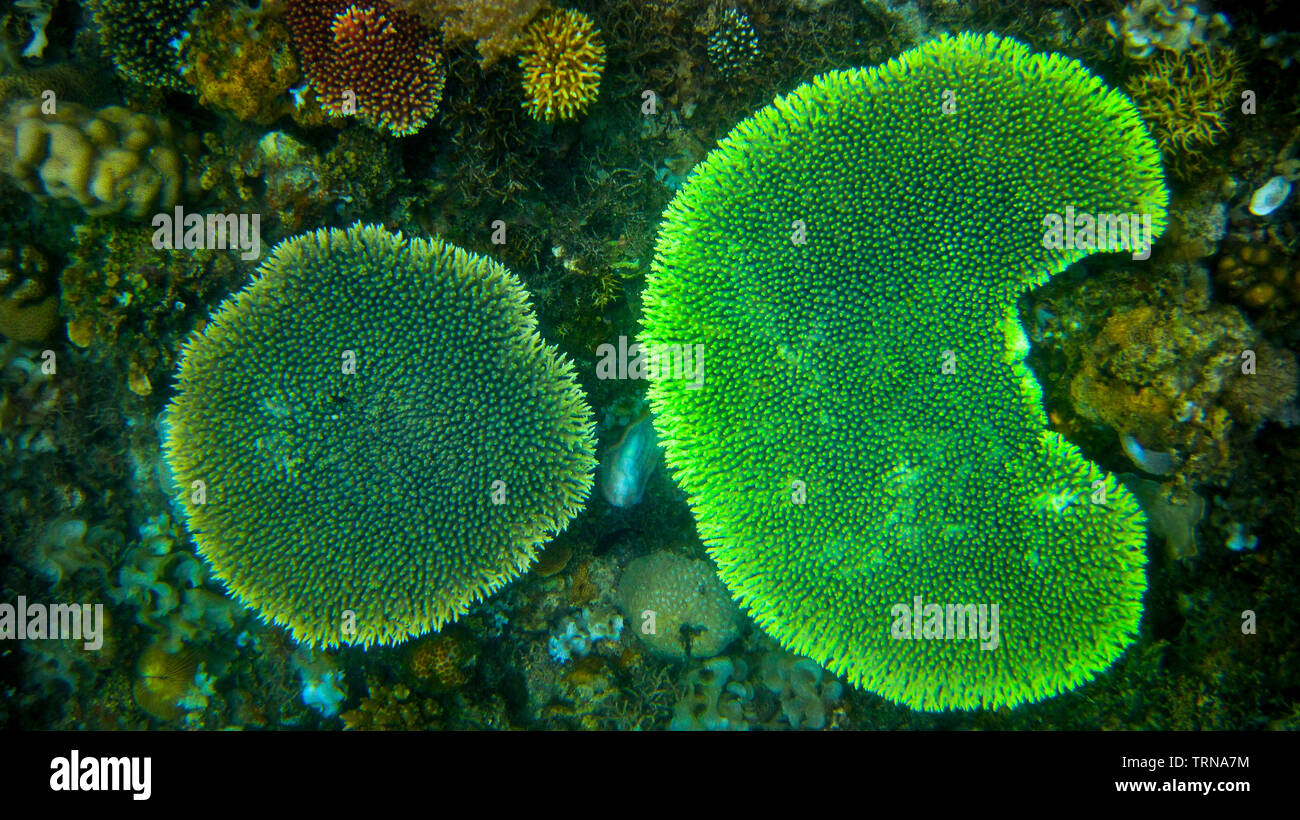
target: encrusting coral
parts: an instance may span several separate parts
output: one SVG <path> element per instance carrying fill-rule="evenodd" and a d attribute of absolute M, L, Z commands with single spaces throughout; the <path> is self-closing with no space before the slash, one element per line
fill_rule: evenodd
<path fill-rule="evenodd" d="M 1251 434 L 1264 420 L 1274 416 L 1296 395 L 1297 369 L 1295 356 L 1260 339 L 1234 306 L 1211 305 L 1200 311 L 1177 307 L 1140 305 L 1118 312 L 1109 318 L 1083 355 L 1070 387 L 1076 410 L 1084 417 L 1111 427 L 1120 435 L 1135 463 L 1156 474 L 1177 472 L 1192 483 L 1223 479 L 1229 474 L 1231 433 L 1236 426 Z"/>
<path fill-rule="evenodd" d="M 393 0 L 393 4 L 416 15 L 429 26 L 441 28 L 445 42 L 449 47 L 471 41 L 475 43 L 484 70 L 488 69 L 501 59 L 517 54 L 524 45 L 526 28 L 548 4 L 547 0 Z"/>
<path fill-rule="evenodd" d="M 229 114 L 241 120 L 265 125 L 294 110 L 288 91 L 300 80 L 299 66 L 292 49 L 290 32 L 283 20 L 268 12 L 266 3 L 255 10 L 240 1 L 232 6 L 216 3 L 203 6 L 195 16 L 195 24 L 182 52 L 183 76 L 196 88 L 201 105 Z"/>

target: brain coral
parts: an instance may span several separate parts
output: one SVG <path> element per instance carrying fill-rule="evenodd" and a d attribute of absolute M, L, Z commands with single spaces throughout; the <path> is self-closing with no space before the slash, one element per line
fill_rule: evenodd
<path fill-rule="evenodd" d="M 0 112 L 0 172 L 33 196 L 74 201 L 90 215 L 122 213 L 141 218 L 178 204 L 185 195 L 195 193 L 197 179 L 187 172 L 197 158 L 198 138 L 181 132 L 166 118 L 135 112 L 120 106 L 108 106 L 94 111 L 72 102 L 60 102 L 54 114 L 43 113 L 41 99 L 16 99 Z"/>
<path fill-rule="evenodd" d="M 224 303 L 187 344 L 178 371 L 178 392 L 166 411 L 164 451 L 200 553 L 238 598 L 309 645 L 393 643 L 443 626 L 525 570 L 542 544 L 572 520 L 590 489 L 594 464 L 593 424 L 569 363 L 540 339 L 522 284 L 501 265 L 438 240 L 406 240 L 377 226 L 301 234 L 276 246 L 250 285 Z"/>
<path fill-rule="evenodd" d="M 690 658 L 707 658 L 715 656 L 729 645 L 738 635 L 741 620 L 739 612 L 707 562 L 661 551 L 631 561 L 622 574 L 617 592 L 617 602 L 639 637 L 658 654 L 672 658 L 686 658 L 688 642 Z M 652 633 L 644 630 L 646 610 L 655 612 L 655 628 Z"/>
<path fill-rule="evenodd" d="M 698 168 L 666 210 L 646 294 L 645 341 L 662 357 L 680 344 L 705 346 L 703 387 L 664 367 L 653 378 L 649 397 L 665 441 L 667 462 L 688 495 L 703 536 L 728 588 L 779 643 L 890 699 L 922 710 L 1011 706 L 1072 689 L 1104 670 L 1137 634 L 1145 588 L 1144 519 L 1132 496 L 1047 426 L 1039 388 L 1023 361 L 1029 345 L 1016 319 L 1016 297 L 1090 251 L 1050 249 L 1043 238 L 1046 213 L 1149 214 L 1154 234 L 1163 230 L 1167 198 L 1155 145 L 1129 101 L 1066 57 L 1033 55 L 1021 44 L 989 34 L 938 38 L 877 68 L 831 72 L 799 88 L 739 124 Z M 966 605 L 999 611 L 999 641 L 930 639 L 970 624 Z M 905 613 L 919 598 L 925 622 L 915 639 Z"/>

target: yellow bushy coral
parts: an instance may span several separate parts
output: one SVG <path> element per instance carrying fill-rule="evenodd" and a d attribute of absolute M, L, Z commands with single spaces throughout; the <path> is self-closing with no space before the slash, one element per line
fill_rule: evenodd
<path fill-rule="evenodd" d="M 1225 118 L 1233 103 L 1240 80 L 1239 63 L 1233 50 L 1224 48 L 1164 53 L 1153 59 L 1143 71 L 1129 79 L 1126 88 L 1143 118 L 1152 128 L 1162 153 L 1168 159 L 1175 159 L 1180 163 L 1194 163 L 1202 152 L 1226 132 Z"/>
<path fill-rule="evenodd" d="M 577 118 L 597 96 L 605 56 L 604 47 L 590 19 L 579 11 L 565 10 L 548 15 L 536 22 L 529 28 L 520 63 L 525 73 L 523 84 L 526 95 L 524 106 L 534 118 L 548 122 Z"/>

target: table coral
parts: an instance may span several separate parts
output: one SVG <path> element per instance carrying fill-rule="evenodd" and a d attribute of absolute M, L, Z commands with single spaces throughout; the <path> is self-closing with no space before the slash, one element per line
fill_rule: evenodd
<path fill-rule="evenodd" d="M 1069 204 L 1082 213 L 1146 215 L 1154 237 L 1164 229 L 1167 197 L 1155 144 L 1129 100 L 1071 60 L 989 34 L 939 37 L 877 68 L 830 72 L 782 97 L 738 125 L 695 171 L 667 209 L 647 287 L 642 343 L 665 351 L 702 343 L 708 351 L 708 372 L 700 389 L 676 372 L 652 377 L 649 395 L 673 474 L 686 492 L 719 575 L 760 626 L 787 648 L 891 700 L 922 710 L 1014 706 L 1075 689 L 1106 669 L 1136 637 L 1146 588 L 1143 515 L 1131 494 L 1049 427 L 1039 386 L 1024 363 L 1029 344 L 1015 314 L 1018 296 L 1095 250 L 1133 249 L 1132 242 L 1054 249 L 1044 238 L 1045 219 Z M 1012 625 L 995 640 L 974 640 L 974 613 L 980 606 Z M 927 627 L 916 635 L 901 615 L 920 597 Z M 954 631 L 954 608 L 964 613 L 964 631 Z"/>
<path fill-rule="evenodd" d="M 540 547 L 573 520 L 591 489 L 594 464 L 593 425 L 570 362 L 542 341 L 520 280 L 497 263 L 438 240 L 409 240 L 375 226 L 309 232 L 276 245 L 249 286 L 225 301 L 188 343 L 177 371 L 177 394 L 166 409 L 164 452 L 199 551 L 235 596 L 310 646 L 391 644 L 441 628 L 528 569 Z M 194 481 L 207 488 L 203 498 L 193 496 Z"/>

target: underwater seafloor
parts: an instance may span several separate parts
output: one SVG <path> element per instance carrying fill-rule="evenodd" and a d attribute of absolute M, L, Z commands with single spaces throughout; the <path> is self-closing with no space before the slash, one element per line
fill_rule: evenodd
<path fill-rule="evenodd" d="M 3 600 L 104 603 L 103 647 L 89 652 L 76 640 L 3 641 L 3 726 L 23 729 L 1300 729 L 1300 434 L 1294 354 L 1300 347 L 1300 252 L 1291 183 L 1300 177 L 1300 34 L 1284 30 L 1286 2 L 907 0 L 401 1 L 432 39 L 421 46 L 441 76 L 440 102 L 400 124 L 363 90 L 350 117 L 324 111 L 331 65 L 292 16 L 349 16 L 361 41 L 386 2 L 187 0 L 17 0 L 0 8 L 0 482 Z M 1117 254 L 1091 256 L 1019 299 L 1050 426 L 1132 491 L 1149 520 L 1141 632 L 1110 667 L 1074 690 L 1017 707 L 928 712 L 893 703 L 785 650 L 736 608 L 715 578 L 686 498 L 661 460 L 627 458 L 633 490 L 611 491 L 601 472 L 645 430 L 645 382 L 597 378 L 598 348 L 636 338 L 661 215 L 692 169 L 737 122 L 825 70 L 879 64 L 944 32 L 993 32 L 1076 59 L 1133 100 L 1158 143 L 1170 195 L 1168 226 L 1148 262 Z M 441 630 L 392 645 L 311 650 L 229 597 L 198 553 L 164 487 L 158 418 L 170 398 L 182 343 L 223 300 L 246 285 L 257 263 L 237 250 L 156 248 L 150 217 L 173 208 L 260 214 L 261 253 L 302 232 L 363 222 L 446 241 L 504 264 L 528 291 L 542 337 L 571 360 L 594 417 L 599 470 L 584 509 L 542 551 L 531 567 Z M 550 123 L 538 103 L 536 23 L 572 9 L 589 20 L 555 37 L 561 50 L 587 37 L 587 84 Z M 696 582 L 701 596 L 678 635 L 646 635 L 636 603 L 647 586 Z M 23 158 L 26 133 L 41 116 L 53 130 L 43 165 Z M 1257 351 L 1261 376 L 1242 377 L 1241 350 Z M 384 59 L 366 71 L 408 71 L 409 60 Z M 130 130 L 118 144 L 96 134 Z"/>

